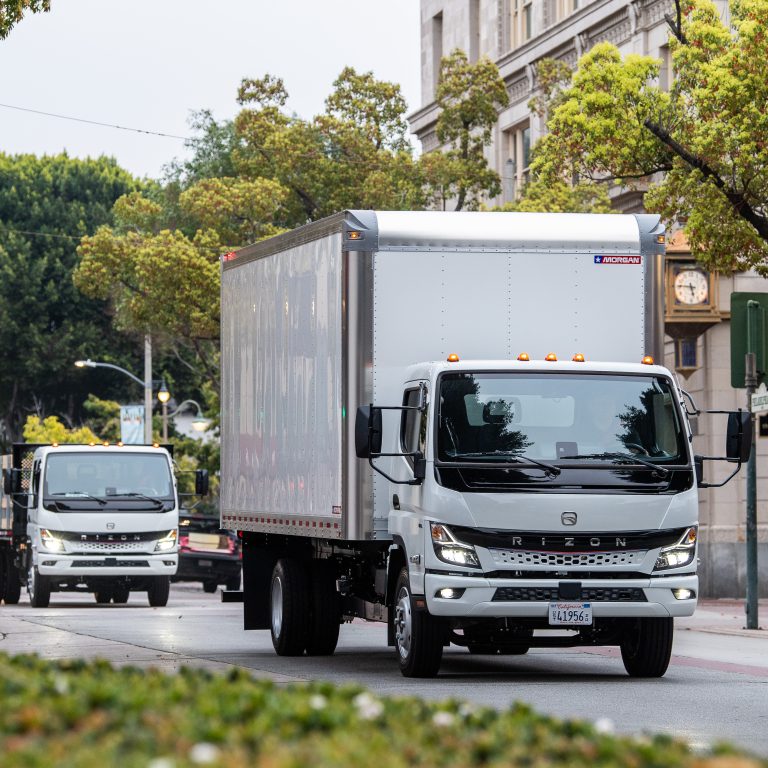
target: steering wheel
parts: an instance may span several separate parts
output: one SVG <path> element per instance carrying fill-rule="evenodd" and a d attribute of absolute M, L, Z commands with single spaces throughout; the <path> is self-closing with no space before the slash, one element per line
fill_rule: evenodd
<path fill-rule="evenodd" d="M 637 443 L 625 443 L 625 448 L 631 452 L 639 455 L 650 456 L 649 452 L 645 448 L 645 447 Z"/>

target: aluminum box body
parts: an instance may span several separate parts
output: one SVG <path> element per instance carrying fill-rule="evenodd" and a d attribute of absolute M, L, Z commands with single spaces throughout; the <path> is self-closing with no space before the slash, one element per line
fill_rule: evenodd
<path fill-rule="evenodd" d="M 463 359 L 512 360 L 522 351 L 539 360 L 551 351 L 566 359 L 580 351 L 590 360 L 637 362 L 647 353 L 660 355 L 663 341 L 662 298 L 663 229 L 657 216 L 568 214 L 347 211 L 225 256 L 222 271 L 222 454 L 221 505 L 222 527 L 343 540 L 388 539 L 388 485 L 354 454 L 354 417 L 359 404 L 401 405 L 406 368 L 416 363 L 444 359 L 455 352 Z M 384 431 L 399 429 L 397 412 L 385 412 Z"/>

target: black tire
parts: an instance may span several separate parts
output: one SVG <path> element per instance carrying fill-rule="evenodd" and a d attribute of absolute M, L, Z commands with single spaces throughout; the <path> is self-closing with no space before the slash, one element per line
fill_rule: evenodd
<path fill-rule="evenodd" d="M 13 552 L 9 550 L 7 551 L 0 551 L 0 600 L 5 602 L 6 605 L 16 604 L 19 602 L 21 591 L 21 582 L 18 572 L 13 563 Z"/>
<path fill-rule="evenodd" d="M 119 584 L 112 589 L 112 601 L 116 604 L 124 604 L 128 602 L 130 591 L 129 585 Z"/>
<path fill-rule="evenodd" d="M 436 676 L 441 663 L 446 632 L 444 623 L 424 610 L 414 610 L 407 567 L 403 568 L 398 577 L 395 595 L 394 615 L 395 637 L 395 644 L 401 672 L 405 677 L 427 678 Z"/>
<path fill-rule="evenodd" d="M 149 604 L 152 607 L 162 607 L 166 606 L 169 598 L 170 586 L 170 577 L 166 576 L 157 576 L 152 578 L 151 582 L 147 591 Z"/>
<path fill-rule="evenodd" d="M 309 629 L 307 637 L 306 648 L 307 654 L 313 656 L 333 655 L 338 642 L 341 618 L 341 603 L 340 596 L 336 590 L 335 578 L 336 574 L 332 564 L 326 561 L 314 561 L 311 568 Z"/>
<path fill-rule="evenodd" d="M 239 574 L 236 576 L 234 576 L 226 580 L 225 585 L 226 590 L 231 591 L 239 591 L 241 586 L 241 575 Z"/>
<path fill-rule="evenodd" d="M 98 604 L 109 604 L 113 597 L 113 592 L 110 588 L 105 588 L 94 592 L 95 599 Z"/>
<path fill-rule="evenodd" d="M 217 588 L 217 583 L 214 581 L 204 581 L 203 584 L 203 591 L 210 594 L 215 593 Z"/>
<path fill-rule="evenodd" d="M 623 634 L 620 644 L 622 658 L 626 671 L 631 677 L 650 678 L 662 677 L 666 672 L 670 660 L 673 641 L 674 620 L 670 617 L 662 618 L 641 618 L 630 621 Z"/>
<path fill-rule="evenodd" d="M 272 573 L 270 584 L 270 628 L 273 646 L 279 656 L 299 656 L 303 654 L 306 646 L 309 624 L 309 594 L 307 570 L 304 562 L 293 558 L 285 558 L 277 561 Z"/>
<path fill-rule="evenodd" d="M 28 573 L 27 588 L 31 606 L 37 608 L 44 608 L 49 606 L 51 590 L 50 578 L 40 575 L 35 566 L 30 566 Z"/>

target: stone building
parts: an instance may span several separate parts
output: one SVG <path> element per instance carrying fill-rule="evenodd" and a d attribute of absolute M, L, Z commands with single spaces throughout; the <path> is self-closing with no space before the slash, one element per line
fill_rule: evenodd
<path fill-rule="evenodd" d="M 530 151 L 545 129 L 544 121 L 529 111 L 527 103 L 536 92 L 536 63 L 545 56 L 562 60 L 574 69 L 579 57 L 599 41 L 613 42 L 624 55 L 634 53 L 654 56 L 662 61 L 660 82 L 669 87 L 671 74 L 666 15 L 675 9 L 671 0 L 421 0 L 421 50 L 422 106 L 408 118 L 424 152 L 437 150 L 435 93 L 441 57 L 460 47 L 472 62 L 484 54 L 496 63 L 506 84 L 510 103 L 500 114 L 486 158 L 502 179 L 502 195 L 489 203 L 498 204 L 514 199 L 527 179 Z M 730 292 L 768 292 L 768 281 L 752 273 L 723 276 L 708 273 L 696 264 L 682 235 L 672 236 L 666 262 L 666 365 L 677 371 L 682 387 L 691 393 L 700 409 L 733 409 L 746 406 L 746 390 L 731 387 Z M 745 471 L 723 488 L 701 490 L 700 543 L 702 594 L 719 597 L 744 597 L 746 580 L 745 530 L 746 498 Z M 768 440 L 757 437 L 758 530 L 761 595 L 768 593 L 768 496 L 766 464 Z M 724 454 L 725 418 L 703 415 L 694 419 L 694 452 L 708 456 Z M 675 277 L 685 270 L 694 272 L 701 289 L 695 302 L 675 294 Z M 643 211 L 641 192 L 619 192 L 612 197 L 616 209 L 627 213 Z M 724 466 L 706 462 L 707 479 L 713 481 L 725 478 Z M 720 0 L 721 13 L 727 17 L 727 3 Z"/>

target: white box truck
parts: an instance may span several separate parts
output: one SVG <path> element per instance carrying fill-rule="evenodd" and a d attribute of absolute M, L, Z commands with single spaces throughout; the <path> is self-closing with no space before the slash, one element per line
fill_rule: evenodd
<path fill-rule="evenodd" d="M 146 591 L 150 606 L 167 605 L 171 577 L 178 571 L 179 494 L 171 455 L 168 446 L 108 444 L 73 445 L 16 443 L 10 456 L 4 458 L 4 492 L 0 530 L 0 600 L 17 604 L 24 584 L 32 607 L 48 607 L 52 592 L 93 592 L 97 603 L 127 603 L 131 591 Z M 208 481 L 207 470 L 196 470 L 196 494 L 206 494 Z"/>
<path fill-rule="evenodd" d="M 456 644 L 473 653 L 522 654 L 532 647 L 618 645 L 630 676 L 662 676 L 670 659 L 674 617 L 693 614 L 697 599 L 697 485 L 702 488 L 704 458 L 692 455 L 688 416 L 696 411 L 670 371 L 656 363 L 663 345 L 662 274 L 664 231 L 655 215 L 611 215 L 349 211 L 225 255 L 222 260 L 222 415 L 221 526 L 242 532 L 244 627 L 269 630 L 278 655 L 333 653 L 341 622 L 357 617 L 388 622 L 388 637 L 406 677 L 437 675 L 445 645 Z M 727 460 L 738 469 L 750 450 L 751 423 L 747 413 L 728 414 Z"/>

